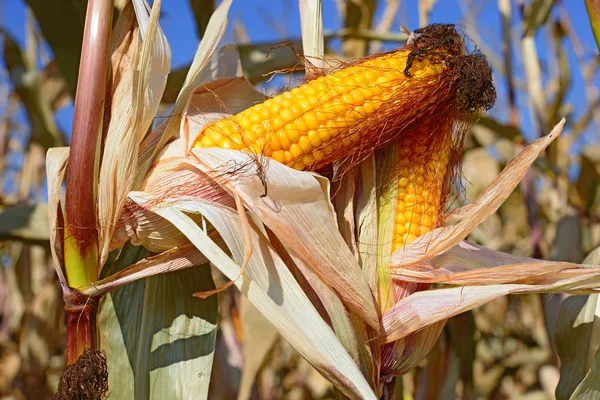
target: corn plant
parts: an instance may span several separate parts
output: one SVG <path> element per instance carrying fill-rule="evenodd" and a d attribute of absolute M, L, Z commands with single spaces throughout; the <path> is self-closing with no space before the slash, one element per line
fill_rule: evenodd
<path fill-rule="evenodd" d="M 226 26 L 231 0 L 222 1 L 212 16 L 169 118 L 153 127 L 170 67 L 170 48 L 158 24 L 161 1 L 135 0 L 124 8 L 111 34 L 111 7 L 102 1 L 89 1 L 71 148 L 51 148 L 47 160 L 52 255 L 68 311 L 68 365 L 58 393 L 65 398 L 110 396 L 116 398 L 206 398 L 215 348 L 218 294 L 233 284 L 295 350 L 332 383 L 341 396 L 365 399 L 394 397 L 396 379 L 427 357 L 449 318 L 507 294 L 566 292 L 594 293 L 600 274 L 599 267 L 513 256 L 467 242 L 467 236 L 498 209 L 523 178 L 528 169 L 562 131 L 564 119 L 547 134 L 523 149 L 473 202 L 450 209 L 447 205 L 456 197 L 464 135 L 472 120 L 492 107 L 496 98 L 490 66 L 482 54 L 468 50 L 463 37 L 453 25 L 436 24 L 414 31 L 401 49 L 333 66 L 327 64 L 324 52 L 320 0 L 300 0 L 307 82 L 267 100 L 239 73 L 239 55 L 235 45 L 218 46 Z M 215 288 L 211 266 L 230 280 Z M 60 199 L 66 175 L 66 199 Z"/>

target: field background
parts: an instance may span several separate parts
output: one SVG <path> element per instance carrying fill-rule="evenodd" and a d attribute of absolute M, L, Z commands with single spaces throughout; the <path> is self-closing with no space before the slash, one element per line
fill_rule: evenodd
<path fill-rule="evenodd" d="M 487 116 L 476 121 L 467 137 L 463 163 L 465 199 L 473 199 L 523 145 L 544 134 L 564 116 L 567 120 L 565 132 L 550 148 L 500 210 L 473 233 L 470 240 L 504 252 L 547 259 L 579 262 L 600 244 L 600 211 L 597 191 L 600 180 L 600 165 L 598 68 L 600 61 L 583 0 L 556 1 L 532 0 L 322 0 L 328 57 L 345 60 L 397 48 L 405 37 L 401 27 L 411 30 L 432 22 L 457 23 L 492 65 L 499 100 Z M 54 0 L 49 7 L 44 0 L 0 0 L 0 249 L 0 396 L 6 399 L 51 399 L 65 362 L 65 330 L 62 294 L 49 259 L 44 156 L 47 148 L 69 144 L 85 5 L 85 0 Z M 569 354 L 574 338 L 562 336 L 561 325 L 571 314 L 561 304 L 563 296 L 528 295 L 502 298 L 474 311 L 451 319 L 429 359 L 403 379 L 406 398 L 450 398 L 456 393 L 463 398 L 487 398 L 554 399 L 560 371 L 559 353 Z M 318 399 L 332 397 L 331 386 L 275 334 L 269 336 L 267 356 L 249 364 L 258 346 L 243 346 L 249 340 L 241 334 L 240 315 L 244 303 L 235 291 L 222 293 L 220 330 L 211 386 L 211 398 L 231 398 L 242 389 L 261 399 Z M 298 60 L 287 46 L 268 53 L 273 46 L 290 42 L 300 47 L 299 4 L 294 0 L 234 0 L 224 41 L 239 43 L 245 75 L 269 95 L 301 82 L 301 75 L 267 74 L 296 65 Z M 216 1 L 212 0 L 164 0 L 161 23 L 173 51 L 173 70 L 164 97 L 165 111 L 174 100 Z M 257 369 L 256 382 L 241 380 L 242 365 Z M 267 326 L 254 328 L 259 337 L 273 330 Z M 572 305 L 585 299 L 571 298 Z M 116 0 L 117 9 L 125 2 Z"/>

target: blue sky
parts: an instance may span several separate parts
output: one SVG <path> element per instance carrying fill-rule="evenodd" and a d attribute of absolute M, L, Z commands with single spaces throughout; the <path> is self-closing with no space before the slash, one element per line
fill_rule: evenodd
<path fill-rule="evenodd" d="M 300 37 L 300 30 L 298 0 L 234 0 L 230 13 L 230 21 L 239 21 L 244 27 L 251 41 L 255 42 L 268 41 Z M 172 49 L 172 64 L 174 68 L 187 64 L 192 58 L 199 42 L 192 14 L 187 0 L 163 0 L 163 13 L 161 25 L 166 34 Z M 496 1 L 490 0 L 483 2 L 473 2 L 483 5 L 477 19 L 480 37 L 490 49 L 499 55 L 501 39 L 500 19 Z M 0 0 L 0 24 L 22 44 L 24 43 L 25 19 L 25 4 L 23 0 Z M 596 48 L 587 18 L 583 0 L 562 1 L 563 6 L 570 17 L 577 35 L 591 54 Z M 432 13 L 430 22 L 456 23 L 460 24 L 464 22 L 463 9 L 458 4 L 468 3 L 463 0 L 438 0 Z M 568 49 L 573 75 L 573 82 L 566 101 L 574 105 L 575 116 L 585 109 L 587 102 L 584 92 L 584 83 L 576 67 L 577 60 L 569 43 Z M 418 2 L 414 0 L 402 1 L 402 8 L 392 30 L 399 30 L 401 25 L 411 30 L 418 28 Z M 326 30 L 334 30 L 340 28 L 343 23 L 338 14 L 334 0 L 323 0 L 324 25 Z M 498 91 L 498 101 L 491 114 L 502 122 L 507 122 L 507 104 L 506 93 L 502 78 L 496 74 L 496 84 Z M 526 138 L 531 139 L 531 123 L 527 106 L 527 98 L 521 94 L 518 98 L 522 127 Z M 72 106 L 68 106 L 58 112 L 57 117 L 60 128 L 70 136 L 72 112 Z M 543 60 L 550 57 L 545 31 L 541 31 L 535 36 Z M 597 126 L 590 126 L 578 145 L 597 140 Z M 233 23 L 231 23 L 223 42 L 230 42 L 234 40 Z M 381 6 L 376 13 L 377 22 L 383 11 L 384 1 L 380 1 Z M 517 77 L 523 77 L 522 69 L 515 64 Z M 515 30 L 520 26 L 521 22 L 518 17 L 514 22 Z M 513 4 L 513 13 L 519 14 L 515 4 Z M 598 85 L 599 81 L 597 76 L 593 84 Z M 25 121 L 25 115 L 21 112 L 21 116 Z"/>

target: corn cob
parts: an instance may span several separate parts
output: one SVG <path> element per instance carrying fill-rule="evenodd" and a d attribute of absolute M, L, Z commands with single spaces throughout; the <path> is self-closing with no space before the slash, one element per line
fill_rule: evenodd
<path fill-rule="evenodd" d="M 394 96 L 420 88 L 416 85 L 422 78 L 439 76 L 446 69 L 442 61 L 434 62 L 427 58 L 413 60 L 409 74 L 404 74 L 410 50 L 406 49 L 377 57 L 318 78 L 252 107 L 236 115 L 207 126 L 196 139 L 193 147 L 213 147 L 228 148 L 261 154 L 299 170 L 314 169 L 331 162 L 341 155 L 346 155 L 358 145 L 373 142 L 373 135 L 382 135 L 381 130 L 373 129 L 351 130 L 358 124 L 367 120 L 387 102 L 394 101 Z"/>
<path fill-rule="evenodd" d="M 429 232 L 441 224 L 442 213 L 446 194 L 448 169 L 450 168 L 450 160 L 452 149 L 452 120 L 449 119 L 436 128 L 433 135 L 420 134 L 415 137 L 400 139 L 397 145 L 399 157 L 394 233 L 392 247 L 392 253 L 418 237 Z"/>

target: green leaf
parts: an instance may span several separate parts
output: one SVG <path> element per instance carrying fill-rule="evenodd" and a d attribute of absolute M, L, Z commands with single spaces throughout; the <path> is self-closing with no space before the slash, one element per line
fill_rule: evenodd
<path fill-rule="evenodd" d="M 0 33 L 4 38 L 4 58 L 9 75 L 16 92 L 25 106 L 27 113 L 31 129 L 31 138 L 47 149 L 51 147 L 59 147 L 65 144 L 64 137 L 58 129 L 54 119 L 51 103 L 55 98 L 42 90 L 42 81 L 34 65 L 31 65 L 28 58 L 11 35 L 0 28 Z"/>
<path fill-rule="evenodd" d="M 204 300 L 193 297 L 195 292 L 215 289 L 209 266 L 204 265 L 179 271 L 159 275 L 132 283 L 116 290 L 102 299 L 98 316 L 98 324 L 102 348 L 107 354 L 111 399 L 207 399 L 215 345 L 218 310 L 217 295 Z M 109 271 L 113 273 L 144 257 L 146 252 L 143 248 L 127 245 Z"/>
<path fill-rule="evenodd" d="M 189 0 L 190 5 L 192 9 L 196 22 L 198 35 L 201 39 L 203 37 L 212 13 L 215 7 L 215 0 Z"/>
<path fill-rule="evenodd" d="M 46 204 L 39 204 L 35 206 L 14 206 L 0 207 L 0 221 L 3 221 L 0 225 L 0 239 L 19 240 L 30 241 L 35 243 L 42 242 L 39 244 L 47 244 L 49 239 L 48 218 L 48 208 Z"/>
<path fill-rule="evenodd" d="M 85 19 L 87 0 L 56 0 L 52 1 L 42 0 L 25 0 L 33 12 L 42 32 L 43 36 L 50 46 L 60 70 L 68 85 L 69 91 L 74 99 L 76 90 Z"/>
<path fill-rule="evenodd" d="M 470 393 L 474 390 L 473 373 L 473 363 L 475 359 L 476 347 L 477 344 L 475 339 L 476 327 L 474 317 L 472 312 L 467 312 L 450 319 L 447 323 L 449 336 L 450 340 L 450 344 L 454 350 L 458 359 L 459 376 L 462 381 L 464 391 Z"/>
<path fill-rule="evenodd" d="M 556 391 L 556 400 L 575 398 L 574 391 L 581 392 L 576 398 L 580 399 L 592 397 L 583 397 L 583 392 L 577 387 L 582 385 L 587 376 L 591 373 L 590 368 L 595 368 L 596 377 L 599 372 L 597 351 L 600 345 L 600 298 L 595 294 L 582 296 L 572 296 L 565 299 L 561 304 L 559 310 L 555 335 L 557 352 L 561 360 L 560 373 L 560 379 Z M 585 259 L 583 263 L 596 265 L 600 264 L 600 248 L 597 248 Z M 593 367 L 595 353 L 597 366 Z M 587 388 L 591 389 L 589 381 Z"/>
<path fill-rule="evenodd" d="M 580 385 L 577 388 L 569 400 L 592 400 L 600 398 L 600 351 L 597 350 L 594 364 L 592 368 Z"/>
<path fill-rule="evenodd" d="M 596 203 L 596 202 L 600 180 L 600 175 L 598 167 L 599 163 L 584 152 L 581 155 L 581 169 L 577 181 L 571 190 L 574 203 L 578 205 L 580 209 L 581 209 L 588 213 Z"/>
<path fill-rule="evenodd" d="M 589 18 L 590 23 L 596 42 L 598 49 L 600 50 L 600 0 L 585 0 L 585 3 Z"/>
<path fill-rule="evenodd" d="M 545 24 L 551 11 L 553 6 L 554 6 L 555 0 L 533 0 L 525 9 L 524 13 L 525 27 L 524 32 L 525 36 L 529 36 L 535 34 L 538 28 Z"/>

